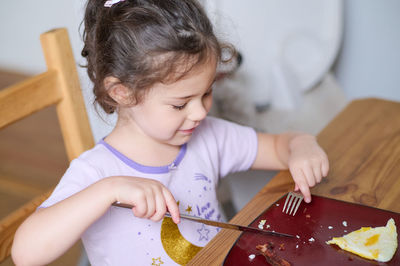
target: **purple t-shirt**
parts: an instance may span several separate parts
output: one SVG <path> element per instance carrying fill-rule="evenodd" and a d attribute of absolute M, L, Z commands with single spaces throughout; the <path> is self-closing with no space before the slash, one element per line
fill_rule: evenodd
<path fill-rule="evenodd" d="M 222 220 L 216 193 L 219 178 L 233 172 L 248 170 L 254 162 L 257 152 L 257 136 L 253 129 L 216 118 L 207 117 L 195 131 L 189 142 L 182 146 L 176 159 L 170 165 L 159 167 L 151 167 L 138 164 L 123 155 L 103 141 L 99 142 L 94 148 L 85 152 L 78 158 L 73 160 L 51 196 L 40 207 L 48 207 L 68 197 L 103 178 L 117 175 L 132 176 L 155 179 L 164 184 L 172 193 L 179 204 L 180 213 L 192 215 L 214 220 Z M 108 211 L 87 229 L 81 237 L 90 261 L 92 265 L 168 265 L 185 264 L 199 249 L 207 244 L 218 232 L 218 228 L 184 220 L 177 226 L 169 219 L 164 218 L 161 222 L 155 222 L 145 219 L 136 218 L 130 210 L 117 207 L 111 207 Z"/>

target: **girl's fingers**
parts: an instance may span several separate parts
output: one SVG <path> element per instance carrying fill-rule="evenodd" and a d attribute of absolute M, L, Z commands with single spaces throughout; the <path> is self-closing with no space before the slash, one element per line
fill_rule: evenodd
<path fill-rule="evenodd" d="M 155 196 L 156 198 L 156 193 L 152 190 L 154 189 L 149 189 L 146 193 L 147 208 L 146 212 L 144 216 L 144 218 L 148 218 L 148 219 L 154 215 L 156 211 L 156 201 Z"/>
<path fill-rule="evenodd" d="M 308 184 L 305 176 L 302 170 L 301 169 L 298 169 L 294 170 L 290 170 L 294 180 L 295 180 L 296 184 L 300 190 L 304 197 L 305 202 L 309 203 L 310 201 L 311 203 L 311 196 Z"/>
<path fill-rule="evenodd" d="M 319 163 L 313 167 L 313 171 L 316 183 L 320 183 L 322 179 L 322 172 L 321 163 Z"/>
<path fill-rule="evenodd" d="M 299 184 L 299 188 L 304 197 L 305 202 L 309 203 L 310 201 L 311 203 L 311 195 L 308 185 L 304 182 L 303 182 Z"/>
<path fill-rule="evenodd" d="M 147 212 L 147 200 L 144 193 L 140 193 L 134 201 L 133 204 L 135 207 L 132 208 L 132 210 L 135 216 L 140 218 L 144 217 Z"/>
<path fill-rule="evenodd" d="M 178 206 L 173 196 L 169 190 L 165 188 L 163 188 L 163 193 L 166 205 L 167 208 L 170 213 L 173 220 L 177 225 L 180 221 L 179 207 Z"/>
<path fill-rule="evenodd" d="M 312 187 L 315 186 L 315 178 L 313 170 L 310 166 L 307 166 L 302 169 L 304 176 L 308 185 L 308 187 Z"/>
<path fill-rule="evenodd" d="M 160 192 L 156 194 L 155 200 L 156 204 L 156 210 L 153 216 L 149 218 L 153 221 L 159 221 L 164 217 L 166 210 L 166 205 L 164 197 L 162 193 L 162 191 L 160 191 Z"/>
<path fill-rule="evenodd" d="M 321 167 L 322 172 L 322 176 L 325 177 L 328 175 L 329 169 L 329 164 L 328 159 L 327 159 L 323 161 Z"/>

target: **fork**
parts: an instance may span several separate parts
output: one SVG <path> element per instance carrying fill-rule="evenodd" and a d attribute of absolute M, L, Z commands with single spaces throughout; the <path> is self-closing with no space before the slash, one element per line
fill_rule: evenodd
<path fill-rule="evenodd" d="M 286 198 L 282 212 L 291 215 L 295 215 L 303 199 L 303 195 L 299 193 L 295 192 L 289 192 Z"/>

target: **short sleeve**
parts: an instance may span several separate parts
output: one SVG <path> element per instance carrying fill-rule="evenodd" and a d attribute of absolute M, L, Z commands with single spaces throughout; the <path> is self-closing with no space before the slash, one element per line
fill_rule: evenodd
<path fill-rule="evenodd" d="M 84 189 L 100 179 L 100 175 L 96 168 L 86 161 L 80 158 L 77 158 L 72 161 L 69 167 L 52 193 L 49 198 L 44 201 L 38 208 L 43 208 L 51 206 L 67 198 Z"/>
<path fill-rule="evenodd" d="M 209 125 L 213 137 L 217 146 L 220 176 L 223 177 L 230 173 L 248 170 L 252 165 L 256 158 L 258 147 L 258 143 L 256 131 L 252 128 L 217 118 L 209 117 L 207 122 Z"/>

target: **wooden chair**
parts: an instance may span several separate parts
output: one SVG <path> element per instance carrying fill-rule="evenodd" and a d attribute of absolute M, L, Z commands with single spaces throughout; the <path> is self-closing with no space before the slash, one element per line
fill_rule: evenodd
<path fill-rule="evenodd" d="M 67 31 L 66 29 L 62 28 L 43 33 L 40 37 L 41 43 L 47 66 L 47 71 L 12 86 L 6 88 L 0 91 L 0 129 L 51 105 L 55 105 L 67 155 L 70 161 L 78 156 L 86 150 L 94 146 L 94 142 L 85 107 L 82 95 L 80 84 L 72 51 Z M 0 221 L 0 263 L 10 255 L 11 247 L 14 235 L 19 225 L 50 195 L 51 191 L 49 191 L 30 201 Z"/>

